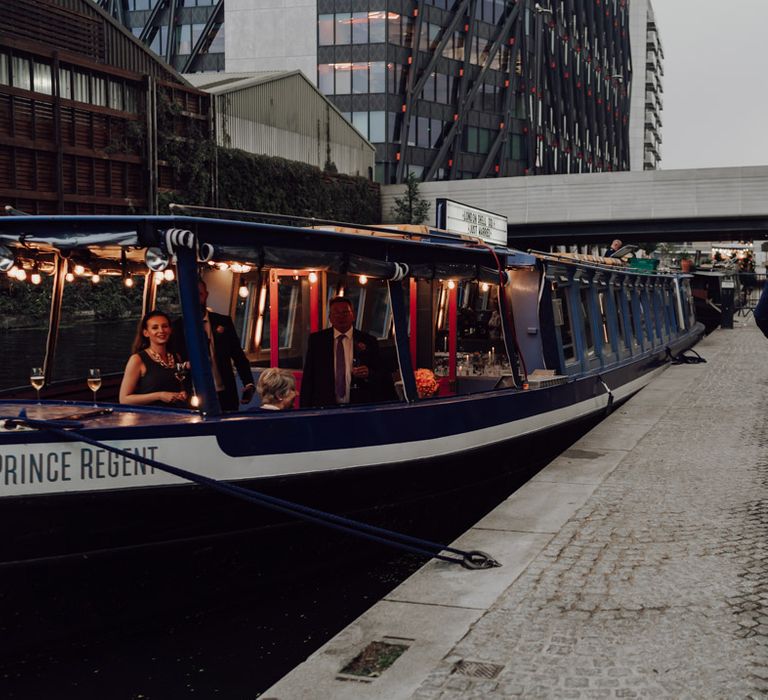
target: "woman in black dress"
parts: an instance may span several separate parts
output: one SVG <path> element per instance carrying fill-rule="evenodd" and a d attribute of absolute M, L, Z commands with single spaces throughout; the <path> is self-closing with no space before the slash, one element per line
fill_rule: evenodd
<path fill-rule="evenodd" d="M 153 311 L 144 316 L 139 325 L 132 349 L 132 354 L 127 363 L 120 389 L 119 397 L 120 403 L 132 405 L 147 405 L 184 407 L 187 397 L 186 392 L 180 389 L 180 384 L 176 376 L 176 365 L 178 358 L 166 349 L 172 332 L 170 318 L 162 311 Z"/>

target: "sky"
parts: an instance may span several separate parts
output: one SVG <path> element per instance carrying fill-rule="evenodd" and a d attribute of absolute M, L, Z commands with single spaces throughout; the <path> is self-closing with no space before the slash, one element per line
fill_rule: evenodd
<path fill-rule="evenodd" d="M 768 32 L 768 0 L 651 0 L 664 52 L 662 132 L 662 168 L 666 170 L 693 168 L 768 165 L 768 94 L 766 37 Z"/>

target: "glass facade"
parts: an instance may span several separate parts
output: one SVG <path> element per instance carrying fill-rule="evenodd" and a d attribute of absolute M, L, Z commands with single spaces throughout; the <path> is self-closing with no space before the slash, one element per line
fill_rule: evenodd
<path fill-rule="evenodd" d="M 550 9 L 529 0 L 509 3 L 493 0 L 477 0 L 472 16 L 455 17 L 452 2 L 437 0 L 419 6 L 418 11 L 404 11 L 405 6 L 395 2 L 370 5 L 366 12 L 353 12 L 346 0 L 324 0 L 317 16 L 317 85 L 345 114 L 356 115 L 353 122 L 364 135 L 365 113 L 378 114 L 374 142 L 377 148 L 376 178 L 386 183 L 402 181 L 411 171 L 426 180 L 537 174 L 594 172 L 628 169 L 628 90 L 631 75 L 626 3 L 610 0 L 602 5 L 602 12 L 589 12 L 563 0 L 552 0 Z"/>

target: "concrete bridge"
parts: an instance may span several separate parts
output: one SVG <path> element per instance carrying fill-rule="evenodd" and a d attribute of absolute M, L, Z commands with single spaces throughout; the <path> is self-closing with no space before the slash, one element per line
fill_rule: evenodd
<path fill-rule="evenodd" d="M 730 168 L 640 171 L 429 182 L 420 184 L 420 195 L 431 203 L 428 223 L 435 223 L 434 203 L 437 198 L 447 198 L 508 217 L 509 242 L 517 246 L 565 243 L 601 243 L 618 237 L 627 242 L 655 241 L 746 240 L 768 238 L 768 165 Z M 395 198 L 403 196 L 405 185 L 382 186 L 383 220 L 391 222 Z"/>

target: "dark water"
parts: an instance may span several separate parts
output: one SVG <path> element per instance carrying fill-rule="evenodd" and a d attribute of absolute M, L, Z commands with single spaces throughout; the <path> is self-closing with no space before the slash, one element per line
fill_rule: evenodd
<path fill-rule="evenodd" d="M 120 320 L 113 322 L 101 322 L 83 323 L 61 328 L 59 333 L 54 370 L 54 380 L 82 378 L 84 383 L 88 368 L 99 367 L 103 374 L 122 371 L 130 354 L 130 348 L 136 330 L 137 320 Z M 47 329 L 0 330 L 0 344 L 3 360 L 0 364 L 0 389 L 27 385 L 29 381 L 29 369 L 34 366 L 42 366 L 47 336 Z"/>
<path fill-rule="evenodd" d="M 182 566 L 156 562 L 142 573 L 120 565 L 99 583 L 107 603 L 101 602 L 102 624 L 84 628 L 73 622 L 71 635 L 0 658 L 0 683 L 3 698 L 150 698 L 213 697 L 237 700 L 258 696 L 422 565 L 424 559 L 312 526 L 294 526 L 285 534 L 255 541 L 246 535 L 230 537 L 211 544 L 206 558 L 204 548 Z M 513 472 L 395 513 L 389 525 L 398 530 L 444 542 L 452 540 L 505 498 L 593 424 L 549 440 Z M 55 603 L 45 602 L 46 617 L 68 614 L 67 599 L 75 594 L 76 583 L 63 585 Z M 163 601 L 162 613 L 144 614 L 141 601 L 150 597 Z M 13 601 L 5 600 L 5 614 L 13 614 Z M 30 624 L 46 625 L 46 620 L 30 620 Z"/>

